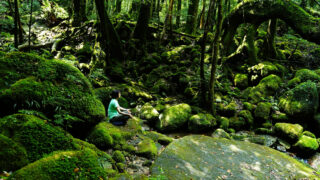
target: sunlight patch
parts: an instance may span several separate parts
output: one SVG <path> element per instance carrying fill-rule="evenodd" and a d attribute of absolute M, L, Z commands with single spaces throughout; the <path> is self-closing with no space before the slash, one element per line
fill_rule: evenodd
<path fill-rule="evenodd" d="M 209 171 L 207 169 L 202 171 L 195 169 L 188 161 L 185 165 L 185 167 L 189 170 L 190 174 L 194 174 L 192 175 L 197 174 L 198 176 L 202 176 L 205 177 L 206 176 L 206 172 Z"/>
<path fill-rule="evenodd" d="M 232 151 L 237 152 L 244 152 L 244 151 L 238 148 L 238 147 L 234 145 L 230 145 L 229 147 Z"/>

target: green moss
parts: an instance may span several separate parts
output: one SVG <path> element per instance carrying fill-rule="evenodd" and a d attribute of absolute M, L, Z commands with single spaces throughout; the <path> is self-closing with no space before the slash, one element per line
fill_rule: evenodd
<path fill-rule="evenodd" d="M 187 104 L 180 104 L 176 105 L 166 108 L 160 116 L 160 118 L 156 125 L 157 129 L 161 130 L 162 131 L 170 131 L 175 130 L 181 128 L 181 126 L 185 125 L 189 119 L 191 115 L 191 107 Z"/>
<path fill-rule="evenodd" d="M 0 119 L 0 132 L 9 137 L 15 141 L 21 144 L 26 150 L 28 155 L 28 159 L 32 162 L 39 159 L 45 155 L 58 150 L 64 150 L 75 149 L 75 145 L 72 137 L 62 130 L 47 123 L 47 121 L 39 118 L 32 115 L 18 114 L 14 114 Z"/>
<path fill-rule="evenodd" d="M 231 102 L 226 106 L 224 107 L 223 111 L 223 115 L 229 117 L 231 117 L 235 115 L 237 111 L 237 104 L 233 101 Z"/>
<path fill-rule="evenodd" d="M 299 78 L 301 82 L 304 82 L 309 80 L 313 81 L 318 82 L 320 81 L 320 76 L 315 72 L 311 70 L 307 69 L 301 69 L 297 71 L 295 75 L 295 78 Z"/>
<path fill-rule="evenodd" d="M 289 141 L 292 142 L 296 142 L 302 134 L 303 132 L 303 128 L 302 126 L 298 124 L 282 123 L 276 123 L 274 127 L 274 130 L 277 135 L 284 138 Z"/>
<path fill-rule="evenodd" d="M 152 158 L 152 159 L 156 157 L 157 155 L 157 148 L 155 143 L 149 138 L 144 138 L 138 145 L 136 153 L 137 153 L 137 155 L 143 156 L 148 158 Z"/>
<path fill-rule="evenodd" d="M 288 91 L 282 96 L 279 99 L 279 105 L 280 109 L 284 111 L 290 118 L 303 120 L 308 117 L 314 118 L 313 117 L 316 113 L 319 106 L 319 98 L 316 84 L 313 82 L 308 81 L 300 84 L 294 88 Z"/>
<path fill-rule="evenodd" d="M 117 169 L 118 167 L 119 172 L 124 172 L 125 170 L 126 165 L 124 163 L 118 162 L 120 163 L 116 163 Z"/>
<path fill-rule="evenodd" d="M 257 86 L 253 87 L 250 91 L 249 96 L 250 102 L 255 103 L 257 103 L 261 101 L 266 97 L 274 95 L 274 93 L 279 89 L 281 82 L 282 84 L 282 80 L 279 76 L 275 75 L 272 74 L 262 79 Z"/>
<path fill-rule="evenodd" d="M 229 119 L 225 117 L 220 117 L 219 121 L 220 125 L 220 128 L 226 130 L 228 129 L 229 125 Z"/>
<path fill-rule="evenodd" d="M 113 152 L 112 157 L 115 161 L 119 163 L 124 162 L 125 162 L 125 158 L 121 151 L 117 150 Z"/>
<path fill-rule="evenodd" d="M 284 122 L 288 121 L 288 118 L 286 114 L 284 113 L 278 112 L 280 113 L 273 113 L 271 117 L 273 117 L 271 118 L 277 122 Z"/>
<path fill-rule="evenodd" d="M 173 140 L 174 139 L 163 134 L 153 131 L 146 131 L 145 133 L 145 137 L 146 136 L 150 138 L 155 142 L 157 142 L 163 145 L 167 145 L 171 143 Z"/>
<path fill-rule="evenodd" d="M 312 132 L 308 131 L 305 131 L 301 134 L 312 138 L 316 138 L 316 137 Z"/>
<path fill-rule="evenodd" d="M 28 165 L 21 169 L 15 172 L 9 179 L 46 179 L 51 180 L 79 179 L 100 179 L 98 178 L 106 179 L 106 173 L 104 169 L 99 165 L 98 157 L 96 153 L 90 149 L 86 149 L 81 151 L 74 151 L 58 152 L 51 154 L 53 155 L 48 156 Z"/>
<path fill-rule="evenodd" d="M 248 110 L 243 110 L 239 112 L 238 116 L 240 119 L 240 117 L 244 119 L 246 123 L 246 126 L 250 128 L 251 128 L 254 122 L 253 116 L 252 115 L 250 111 Z"/>
<path fill-rule="evenodd" d="M 20 109 L 25 109 L 36 110 L 42 112 L 52 120 L 56 114 L 66 113 L 83 121 L 69 122 L 65 123 L 75 128 L 86 127 L 95 124 L 105 117 L 105 111 L 101 102 L 94 97 L 91 85 L 87 79 L 77 68 L 57 60 L 46 60 L 34 54 L 15 52 L 6 54 L 4 57 L 0 58 L 0 75 L 6 79 L 4 89 L 0 93 L 0 108 L 4 111 L 0 112 L 2 116 L 6 114 L 13 113 Z"/>
<path fill-rule="evenodd" d="M 0 170 L 1 172 L 5 171 L 9 172 L 10 171 L 14 171 L 28 164 L 27 154 L 25 148 L 4 135 L 0 134 Z"/>
<path fill-rule="evenodd" d="M 313 138 L 308 136 L 302 135 L 299 139 L 297 143 L 295 143 L 293 147 L 297 149 L 303 153 L 314 152 L 319 148 L 319 145 L 316 138 Z M 306 155 L 308 155 L 307 153 Z"/>
<path fill-rule="evenodd" d="M 281 70 L 275 65 L 270 62 L 266 61 L 258 64 L 249 68 L 248 69 L 249 73 L 253 74 L 253 75 L 251 79 L 252 80 L 256 79 L 254 78 L 257 77 L 265 77 L 269 75 L 274 74 L 280 75 L 281 74 Z"/>
<path fill-rule="evenodd" d="M 244 102 L 243 104 L 244 108 L 245 109 L 251 112 L 255 109 L 255 106 L 252 104 L 248 102 Z"/>
<path fill-rule="evenodd" d="M 236 74 L 234 79 L 234 83 L 236 87 L 243 89 L 244 89 L 248 87 L 248 75 L 244 74 Z"/>
<path fill-rule="evenodd" d="M 235 130 L 236 131 L 242 130 L 247 128 L 247 126 L 248 126 L 245 118 L 241 117 L 235 117 L 237 116 L 229 118 L 229 127 Z"/>
<path fill-rule="evenodd" d="M 266 121 L 267 119 L 268 121 L 269 117 L 272 105 L 270 104 L 272 103 L 264 102 L 260 102 L 257 106 L 257 107 L 254 112 L 254 114 L 255 118 Z"/>
<path fill-rule="evenodd" d="M 159 112 L 153 107 L 148 103 L 147 103 L 141 107 L 140 112 L 140 117 L 143 119 L 147 120 L 150 124 L 154 124 L 159 118 Z"/>
<path fill-rule="evenodd" d="M 196 132 L 200 132 L 204 131 L 209 130 L 213 127 L 217 125 L 216 119 L 210 114 L 206 114 L 201 113 L 191 116 L 188 122 L 188 127 L 189 131 Z"/>
<path fill-rule="evenodd" d="M 211 137 L 220 138 L 232 139 L 231 138 L 231 137 L 225 130 L 221 129 L 217 129 L 212 133 Z"/>

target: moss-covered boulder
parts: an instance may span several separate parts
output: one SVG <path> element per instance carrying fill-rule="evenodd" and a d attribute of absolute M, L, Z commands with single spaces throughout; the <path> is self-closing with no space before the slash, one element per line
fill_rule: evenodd
<path fill-rule="evenodd" d="M 167 145 L 171 143 L 174 139 L 170 137 L 160 133 L 153 131 L 146 131 L 144 135 L 147 137 L 148 137 L 154 141 L 155 142 L 157 142 L 163 145 Z"/>
<path fill-rule="evenodd" d="M 317 89 L 317 85 L 313 82 L 308 81 L 300 84 L 294 88 L 288 91 L 282 96 L 280 97 L 279 102 L 279 106 L 281 110 L 286 113 L 289 117 L 293 119 L 306 121 L 308 119 L 313 119 L 313 117 L 316 113 L 319 106 L 319 97 Z"/>
<path fill-rule="evenodd" d="M 304 135 L 302 135 L 299 139 L 293 146 L 301 155 L 306 156 L 310 156 L 311 154 L 309 153 L 313 153 L 317 151 L 319 147 L 319 145 L 316 138 L 311 137 Z"/>
<path fill-rule="evenodd" d="M 140 142 L 139 142 L 137 147 L 136 154 L 144 157 L 153 159 L 154 158 L 157 156 L 157 149 L 156 145 L 152 139 L 146 137 Z"/>
<path fill-rule="evenodd" d="M 312 179 L 318 179 L 318 176 L 314 174 L 314 170 L 295 159 L 283 153 L 267 147 L 247 142 L 226 140 L 225 138 L 215 138 L 204 136 L 187 136 L 175 141 L 168 146 L 155 161 L 155 162 L 151 169 L 153 175 L 161 175 L 171 179 L 181 180 L 184 179 L 202 179 L 206 180 L 213 179 L 285 179 L 289 177 L 293 179 L 307 178 Z"/>
<path fill-rule="evenodd" d="M 219 128 L 217 129 L 212 133 L 211 137 L 218 138 L 222 138 L 231 139 L 231 136 L 224 130 Z"/>
<path fill-rule="evenodd" d="M 25 148 L 11 139 L 1 134 L 0 135 L 0 172 L 7 171 L 7 172 L 12 171 L 14 171 L 28 164 L 28 160 L 27 155 Z"/>
<path fill-rule="evenodd" d="M 274 127 L 274 130 L 277 135 L 293 143 L 297 141 L 302 134 L 303 132 L 303 128 L 302 126 L 298 124 L 282 123 L 276 123 Z"/>
<path fill-rule="evenodd" d="M 236 114 L 237 110 L 237 104 L 233 101 L 231 102 L 226 106 L 224 107 L 222 111 L 222 115 L 228 117 L 232 117 Z"/>
<path fill-rule="evenodd" d="M 249 97 L 250 102 L 255 103 L 261 102 L 263 99 L 269 96 L 273 96 L 278 89 L 279 89 L 282 82 L 282 80 L 279 76 L 275 75 L 272 74 L 262 79 L 257 86 L 256 86 L 251 89 L 250 90 L 248 97 Z"/>
<path fill-rule="evenodd" d="M 53 126 L 48 123 L 48 121 L 32 115 L 18 114 L 14 114 L 0 119 L 0 132 L 11 139 L 20 144 L 26 149 L 27 153 L 28 160 L 32 162 L 39 159 L 48 154 L 54 151 L 61 150 L 68 150 L 76 148 L 72 136 L 67 133 L 61 129 Z"/>
<path fill-rule="evenodd" d="M 163 131 L 168 131 L 177 130 L 179 129 L 187 123 L 191 115 L 191 107 L 187 104 L 179 104 L 167 108 L 164 110 L 162 114 L 160 114 L 160 119 L 157 121 L 156 126 L 157 129 Z"/>
<path fill-rule="evenodd" d="M 318 74 L 314 71 L 307 69 L 301 69 L 299 70 L 295 73 L 295 77 L 288 82 L 288 86 L 293 87 L 303 82 L 305 82 L 309 80 L 315 82 L 320 82 L 320 75 Z"/>
<path fill-rule="evenodd" d="M 105 169 L 100 166 L 99 159 L 98 155 L 93 151 L 89 149 L 85 149 L 81 151 L 74 151 L 56 152 L 49 156 L 43 158 L 35 162 L 30 164 L 15 172 L 9 179 L 41 179 L 54 180 L 77 179 L 106 179 L 107 174 Z"/>
<path fill-rule="evenodd" d="M 125 158 L 122 152 L 118 150 L 114 151 L 112 155 L 112 159 L 119 163 L 121 163 L 125 162 Z"/>
<path fill-rule="evenodd" d="M 285 113 L 277 112 L 275 114 L 274 112 L 271 116 L 272 119 L 276 122 L 287 122 L 289 120 L 287 115 Z"/>
<path fill-rule="evenodd" d="M 243 110 L 238 113 L 238 118 L 242 118 L 245 122 L 245 128 L 251 128 L 253 126 L 254 120 L 252 114 L 249 110 Z"/>
<path fill-rule="evenodd" d="M 281 64 L 279 67 L 271 62 L 265 61 L 266 62 L 262 62 L 249 68 L 248 67 L 248 71 L 251 75 L 251 81 L 253 81 L 257 79 L 260 79 L 269 75 L 274 74 L 281 75 L 281 72 L 282 68 L 280 68 Z"/>
<path fill-rule="evenodd" d="M 235 86 L 241 89 L 244 89 L 248 87 L 248 75 L 246 74 L 236 74 L 234 80 L 234 82 Z"/>
<path fill-rule="evenodd" d="M 76 68 L 70 65 L 57 60 L 46 60 L 34 54 L 23 53 L 19 52 L 11 52 L 0 58 L 0 76 L 5 79 L 0 86 L 0 107 L 1 109 L 0 116 L 2 116 L 13 113 L 20 109 L 31 109 L 41 111 L 51 119 L 58 119 L 58 121 L 62 119 L 58 117 L 70 117 L 63 120 L 67 122 L 56 124 L 62 126 L 66 125 L 71 126 L 75 129 L 83 128 L 97 124 L 101 119 L 105 118 L 105 110 L 102 104 L 93 94 L 92 87 L 87 78 Z"/>
<path fill-rule="evenodd" d="M 188 127 L 189 131 L 194 132 L 200 132 L 209 130 L 213 127 L 217 125 L 217 121 L 216 120 L 211 114 L 206 114 L 201 113 L 191 116 L 188 122 Z"/>
<path fill-rule="evenodd" d="M 143 105 L 140 110 L 140 118 L 141 118 L 148 121 L 148 123 L 153 124 L 157 123 L 156 122 L 159 118 L 159 113 L 153 106 L 152 107 L 150 103 L 147 103 Z"/>
<path fill-rule="evenodd" d="M 130 131 L 126 131 L 122 130 L 118 127 L 115 126 L 110 123 L 106 122 L 102 122 L 97 125 L 94 128 L 87 138 L 89 142 L 95 145 L 99 148 L 103 150 L 105 150 L 109 148 L 121 149 L 125 149 L 127 145 L 126 140 L 131 138 L 134 134 Z"/>
<path fill-rule="evenodd" d="M 219 127 L 224 130 L 227 130 L 229 127 L 229 119 L 225 117 L 219 117 L 218 119 L 219 123 Z"/>
<path fill-rule="evenodd" d="M 268 120 L 270 115 L 271 107 L 272 107 L 271 103 L 265 102 L 260 102 L 257 106 L 254 112 L 254 117 L 260 120 L 262 120 L 262 122 Z"/>

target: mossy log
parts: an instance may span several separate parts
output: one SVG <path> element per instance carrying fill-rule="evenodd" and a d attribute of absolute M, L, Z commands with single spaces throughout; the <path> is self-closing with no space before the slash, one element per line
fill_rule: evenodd
<path fill-rule="evenodd" d="M 227 48 L 235 34 L 237 29 L 241 24 L 246 23 L 255 24 L 259 24 L 270 19 L 278 18 L 285 22 L 296 32 L 303 38 L 307 40 L 315 43 L 320 44 L 320 18 L 314 17 L 308 13 L 302 8 L 296 4 L 292 1 L 282 0 L 246 0 L 248 1 L 243 1 L 234 9 L 230 13 L 224 20 L 223 25 L 224 32 L 223 37 L 223 42 Z"/>

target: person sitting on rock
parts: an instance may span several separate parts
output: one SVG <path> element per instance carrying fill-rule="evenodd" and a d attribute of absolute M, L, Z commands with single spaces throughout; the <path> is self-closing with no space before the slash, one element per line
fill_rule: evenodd
<path fill-rule="evenodd" d="M 118 126 L 125 125 L 129 118 L 132 117 L 130 109 L 126 109 L 120 106 L 118 102 L 118 100 L 121 96 L 121 92 L 118 90 L 113 90 L 111 94 L 111 97 L 112 99 L 109 104 L 108 108 L 108 112 L 109 122 L 113 124 Z"/>

